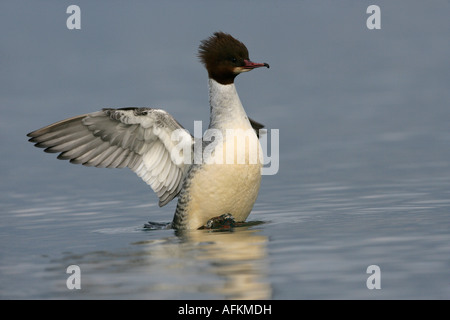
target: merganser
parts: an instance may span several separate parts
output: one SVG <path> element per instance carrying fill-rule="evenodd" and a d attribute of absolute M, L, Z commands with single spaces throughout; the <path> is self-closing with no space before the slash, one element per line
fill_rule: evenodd
<path fill-rule="evenodd" d="M 199 163 L 193 161 L 192 153 L 184 151 L 184 161 L 180 161 L 174 154 L 183 155 L 183 150 L 194 151 L 197 141 L 165 110 L 149 108 L 126 108 L 114 109 L 108 108 L 63 120 L 29 133 L 29 141 L 51 153 L 59 153 L 58 159 L 68 160 L 72 163 L 98 167 L 119 168 L 128 167 L 147 183 L 159 197 L 159 206 L 164 206 L 178 195 L 178 202 L 171 226 L 175 229 L 199 229 L 213 219 L 225 215 L 231 215 L 235 221 L 245 221 L 252 209 L 260 189 L 262 161 L 251 162 L 252 151 L 261 156 L 261 149 L 256 131 L 264 126 L 248 118 L 237 93 L 234 82 L 236 75 L 261 67 L 269 67 L 268 63 L 255 63 L 250 60 L 248 50 L 244 44 L 230 35 L 222 32 L 216 32 L 210 37 L 202 41 L 199 47 L 198 56 L 207 70 L 209 78 L 210 123 L 208 128 L 222 134 L 222 139 L 209 143 L 200 141 L 203 152 L 208 148 L 212 151 Z M 227 151 L 227 133 L 234 129 L 235 135 L 228 139 L 257 145 L 256 151 L 246 147 L 244 161 L 239 161 L 233 154 L 231 162 L 212 161 L 222 156 Z M 178 138 L 174 139 L 175 131 Z"/>

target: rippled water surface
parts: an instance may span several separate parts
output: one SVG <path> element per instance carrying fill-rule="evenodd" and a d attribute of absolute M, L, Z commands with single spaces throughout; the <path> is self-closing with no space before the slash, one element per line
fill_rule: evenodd
<path fill-rule="evenodd" d="M 380 2 L 383 29 L 370 31 L 365 27 L 366 5 L 344 0 L 339 7 L 329 0 L 320 3 L 292 1 L 278 6 L 266 1 L 256 9 L 244 1 L 242 14 L 218 2 L 194 8 L 181 3 L 176 9 L 167 4 L 110 4 L 108 16 L 99 4 L 79 1 L 83 13 L 82 28 L 78 33 L 65 28 L 65 5 L 5 1 L 0 12 L 2 53 L 0 140 L 1 151 L 0 210 L 0 298 L 5 299 L 450 299 L 450 81 L 449 2 L 437 1 L 432 5 L 414 1 Z M 199 41 L 217 29 L 233 33 L 248 45 L 253 60 L 271 63 L 270 70 L 258 70 L 239 76 L 236 87 L 250 116 L 280 132 L 279 173 L 263 177 L 260 194 L 247 225 L 227 231 L 202 230 L 181 232 L 163 228 L 144 229 L 146 222 L 171 222 L 176 203 L 159 208 L 155 194 L 129 170 L 86 168 L 58 160 L 27 143 L 26 133 L 55 121 L 107 107 L 136 106 L 157 106 L 168 110 L 191 131 L 194 119 L 208 121 L 206 75 L 194 54 Z M 81 290 L 68 290 L 66 283 L 70 264 L 81 267 Z M 368 266 L 380 267 L 380 289 L 367 289 Z M 173 24 L 186 26 L 183 34 Z M 216 19 L 206 19 L 207 14 L 217 14 Z"/>

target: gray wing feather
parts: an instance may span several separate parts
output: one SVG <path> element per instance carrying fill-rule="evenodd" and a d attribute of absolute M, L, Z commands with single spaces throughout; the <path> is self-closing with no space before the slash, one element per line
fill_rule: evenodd
<path fill-rule="evenodd" d="M 192 150 L 193 138 L 171 115 L 161 109 L 141 108 L 125 108 L 123 109 L 108 109 L 63 120 L 28 134 L 30 142 L 34 142 L 36 147 L 44 148 L 46 152 L 59 153 L 58 159 L 68 160 L 72 163 L 98 167 L 117 168 L 127 167 L 132 170 L 149 185 L 159 197 L 159 205 L 163 206 L 172 200 L 180 191 L 183 179 L 187 169 L 186 161 L 175 161 L 171 156 L 176 144 L 183 143 L 183 147 Z M 181 130 L 184 140 L 180 141 L 172 141 L 171 136 L 175 130 Z"/>

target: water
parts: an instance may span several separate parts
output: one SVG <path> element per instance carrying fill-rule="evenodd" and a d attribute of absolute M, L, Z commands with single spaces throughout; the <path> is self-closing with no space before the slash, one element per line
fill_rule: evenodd
<path fill-rule="evenodd" d="M 365 27 L 366 5 L 343 1 L 339 7 L 331 2 L 294 2 L 276 6 L 268 2 L 256 8 L 245 2 L 243 12 L 254 12 L 251 18 L 219 3 L 204 4 L 196 11 L 193 6 L 137 3 L 129 6 L 108 2 L 108 15 L 100 4 L 79 1 L 83 16 L 80 33 L 65 29 L 66 7 L 58 3 L 10 2 L 1 3 L 2 54 L 0 140 L 1 151 L 0 212 L 0 299 L 411 299 L 450 299 L 450 116 L 448 84 L 450 80 L 448 2 L 378 2 L 382 10 L 382 30 L 370 31 Z M 252 60 L 271 63 L 270 70 L 257 70 L 239 77 L 236 86 L 250 117 L 280 131 L 280 166 L 278 174 L 264 177 L 259 197 L 249 220 L 253 224 L 224 232 L 204 230 L 178 232 L 168 229 L 146 230 L 143 225 L 149 221 L 167 223 L 172 219 L 175 202 L 159 209 L 155 194 L 129 170 L 98 169 L 72 165 L 43 152 L 26 141 L 26 133 L 57 120 L 107 107 L 150 106 L 164 107 L 192 132 L 194 119 L 208 121 L 205 73 L 194 56 L 198 41 L 218 29 L 235 34 L 249 46 Z M 81 267 L 81 290 L 68 290 L 66 283 L 69 265 Z M 381 289 L 367 289 L 368 266 L 379 265 Z M 183 34 L 174 28 L 174 21 L 187 27 Z M 222 12 L 212 22 L 204 13 Z M 38 18 L 39 27 L 31 27 Z"/>

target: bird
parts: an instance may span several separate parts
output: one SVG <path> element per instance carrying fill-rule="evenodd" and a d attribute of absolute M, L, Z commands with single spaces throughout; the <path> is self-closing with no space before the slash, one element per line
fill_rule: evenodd
<path fill-rule="evenodd" d="M 215 219 L 225 216 L 230 217 L 235 221 L 244 222 L 251 212 L 258 195 L 261 183 L 262 153 L 258 133 L 264 126 L 248 117 L 236 90 L 235 79 L 239 74 L 261 67 L 270 68 L 268 63 L 256 63 L 250 60 L 247 47 L 240 41 L 227 33 L 218 31 L 199 43 L 198 58 L 206 69 L 208 76 L 210 115 L 210 124 L 201 141 L 193 136 L 165 110 L 145 107 L 107 108 L 98 111 L 69 118 L 28 133 L 29 141 L 46 152 L 59 154 L 56 158 L 87 166 L 117 168 L 127 167 L 133 171 L 152 188 L 159 198 L 159 207 L 164 206 L 177 196 L 178 201 L 170 227 L 177 230 L 196 229 L 202 228 Z M 246 150 L 239 155 L 238 143 L 244 143 Z M 206 132 L 210 132 L 209 139 L 205 139 Z"/>

